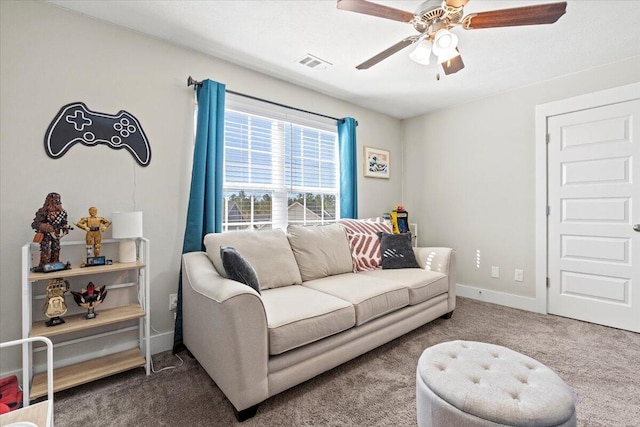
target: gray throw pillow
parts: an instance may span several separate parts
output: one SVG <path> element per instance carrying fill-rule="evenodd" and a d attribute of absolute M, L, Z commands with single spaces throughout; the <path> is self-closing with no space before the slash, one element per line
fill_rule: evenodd
<path fill-rule="evenodd" d="M 261 294 L 258 278 L 254 269 L 249 262 L 245 260 L 235 248 L 231 247 L 220 246 L 220 254 L 222 261 L 222 263 L 228 278 L 240 282 L 249 286 L 255 290 L 259 294 Z"/>
<path fill-rule="evenodd" d="M 392 234 L 379 232 L 381 244 L 382 270 L 383 269 L 420 268 L 411 245 L 411 233 Z"/>

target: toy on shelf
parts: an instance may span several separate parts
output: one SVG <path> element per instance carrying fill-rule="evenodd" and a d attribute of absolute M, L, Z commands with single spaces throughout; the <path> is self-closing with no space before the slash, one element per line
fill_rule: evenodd
<path fill-rule="evenodd" d="M 90 266 L 93 265 L 105 265 L 105 257 L 100 257 L 101 243 L 101 233 L 105 232 L 111 224 L 111 222 L 105 218 L 97 216 L 98 211 L 96 207 L 90 207 L 88 211 L 91 216 L 82 218 L 74 224 L 81 229 L 86 231 L 86 242 L 87 258 L 84 265 Z"/>
<path fill-rule="evenodd" d="M 60 317 L 67 312 L 67 307 L 64 299 L 64 295 L 69 289 L 69 282 L 60 278 L 50 279 L 46 288 L 47 294 L 47 300 L 43 308 L 44 314 L 51 319 L 45 323 L 47 327 L 55 326 L 66 322 Z"/>
<path fill-rule="evenodd" d="M 60 194 L 51 192 L 47 195 L 43 206 L 36 213 L 31 226 L 36 232 L 33 241 L 40 244 L 40 262 L 38 266 L 34 268 L 34 271 L 55 271 L 67 268 L 69 264 L 60 263 L 59 257 L 60 253 L 60 239 L 73 229 L 67 222 L 67 213 L 62 206 Z"/>
<path fill-rule="evenodd" d="M 79 306 L 88 310 L 88 314 L 84 317 L 87 319 L 92 319 L 96 317 L 95 308 L 105 300 L 107 293 L 106 286 L 96 287 L 93 282 L 89 282 L 86 289 L 82 288 L 81 292 L 71 291 L 75 301 Z"/>
<path fill-rule="evenodd" d="M 409 233 L 410 231 L 408 220 L 408 214 L 402 205 L 398 205 L 392 210 L 391 215 L 391 220 L 393 231 L 393 233 L 397 234 L 404 233 Z"/>

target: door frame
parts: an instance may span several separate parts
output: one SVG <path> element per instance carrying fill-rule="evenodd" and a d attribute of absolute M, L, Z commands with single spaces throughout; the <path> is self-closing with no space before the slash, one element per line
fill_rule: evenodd
<path fill-rule="evenodd" d="M 536 312 L 547 314 L 548 306 L 547 282 L 548 272 L 548 230 L 547 217 L 548 195 L 548 173 L 547 126 L 548 118 L 559 115 L 602 106 L 619 103 L 636 99 L 640 99 L 640 83 L 631 84 L 542 104 L 535 106 L 535 245 L 535 302 Z"/>

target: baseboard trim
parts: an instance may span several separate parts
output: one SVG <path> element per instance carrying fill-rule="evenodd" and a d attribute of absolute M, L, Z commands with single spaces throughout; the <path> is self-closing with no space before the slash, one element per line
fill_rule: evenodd
<path fill-rule="evenodd" d="M 456 283 L 456 295 L 463 297 L 496 304 L 539 313 L 538 305 L 536 298 L 526 297 L 472 286 Z"/>

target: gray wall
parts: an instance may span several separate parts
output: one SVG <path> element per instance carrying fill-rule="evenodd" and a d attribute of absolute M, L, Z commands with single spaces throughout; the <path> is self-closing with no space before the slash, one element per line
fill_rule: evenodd
<path fill-rule="evenodd" d="M 505 296 L 489 292 L 480 293 L 475 290 L 474 296 L 486 300 L 514 302 L 512 295 L 535 298 L 535 233 L 534 226 L 535 190 L 534 127 L 536 105 L 640 81 L 640 56 L 622 62 L 592 69 L 471 103 L 403 121 L 404 171 L 403 200 L 412 220 L 420 225 L 420 244 L 448 246 L 457 249 L 458 270 L 457 283 L 510 295 Z M 524 283 L 514 282 L 514 269 L 524 269 Z M 500 267 L 501 278 L 491 278 L 491 265 Z M 477 255 L 479 250 L 480 256 L 479 269 Z"/>
<path fill-rule="evenodd" d="M 401 179 L 400 121 L 396 119 L 179 47 L 40 2 L 2 2 L 0 6 L 1 51 L 0 156 L 1 175 L 0 268 L 0 342 L 20 338 L 21 301 L 20 248 L 34 237 L 30 225 L 36 211 L 42 204 L 47 193 L 54 191 L 61 193 L 64 207 L 74 222 L 86 215 L 89 206 L 96 205 L 101 215 L 109 217 L 114 210 L 143 210 L 145 236 L 151 240 L 151 323 L 161 348 L 172 338 L 173 318 L 168 309 L 168 295 L 176 291 L 190 180 L 193 145 L 193 91 L 185 87 L 188 75 L 200 80 L 208 78 L 226 83 L 229 89 L 336 117 L 353 116 L 359 121 L 357 133 L 361 166 L 363 145 L 390 149 L 393 155 L 391 167 L 395 172 L 390 180 L 364 179 L 359 171 L 359 210 L 362 217 L 378 215 L 400 202 Z M 62 105 L 80 100 L 93 110 L 112 114 L 124 108 L 139 119 L 151 144 L 152 160 L 147 168 L 139 167 L 127 152 L 101 147 L 74 146 L 64 157 L 54 160 L 47 157 L 43 148 L 43 138 L 47 127 Z M 16 352 L 9 358 L 2 356 L 0 372 L 18 368 Z M 62 240 L 84 240 L 84 232 L 76 230 Z M 108 230 L 103 238 L 112 236 Z"/>

